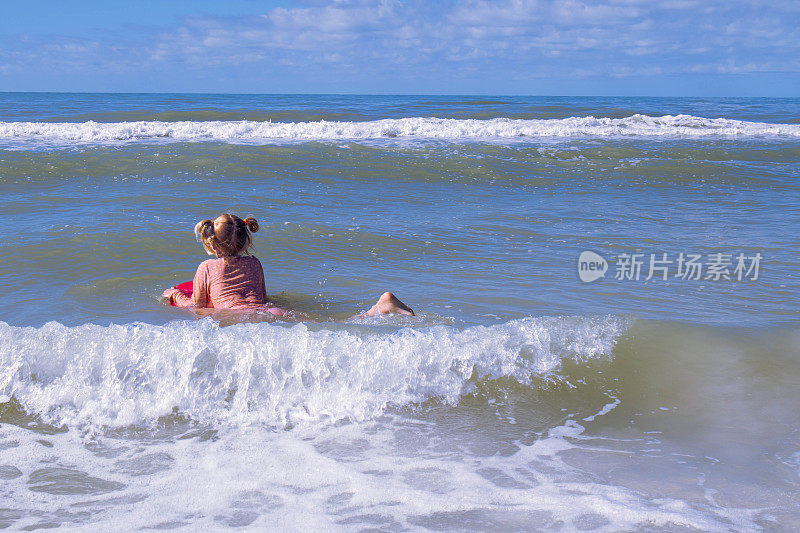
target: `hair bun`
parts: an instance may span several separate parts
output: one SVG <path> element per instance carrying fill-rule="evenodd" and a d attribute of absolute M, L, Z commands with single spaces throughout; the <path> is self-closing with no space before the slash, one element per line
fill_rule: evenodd
<path fill-rule="evenodd" d="M 255 218 L 251 217 L 247 217 L 244 221 L 250 231 L 253 233 L 257 232 L 259 230 L 259 226 L 258 223 Z"/>
<path fill-rule="evenodd" d="M 204 234 L 207 227 L 213 227 L 213 221 L 208 219 L 206 219 L 199 222 L 195 225 L 195 233 L 200 234 Z"/>

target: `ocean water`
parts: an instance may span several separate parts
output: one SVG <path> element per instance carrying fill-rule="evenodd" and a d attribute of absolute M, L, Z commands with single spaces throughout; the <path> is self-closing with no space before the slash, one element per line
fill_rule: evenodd
<path fill-rule="evenodd" d="M 559 531 L 748 531 L 800 529 L 800 181 L 800 99 L 726 99 L 281 95 L 148 95 L 0 93 L 0 480 L 0 529 L 126 530 Z M 264 263 L 268 293 L 296 316 L 286 320 L 262 314 L 198 313 L 168 307 L 158 298 L 163 289 L 189 279 L 205 255 L 192 233 L 194 222 L 226 211 L 259 219 L 254 254 Z M 417 317 L 352 318 L 389 289 L 415 309 Z"/>

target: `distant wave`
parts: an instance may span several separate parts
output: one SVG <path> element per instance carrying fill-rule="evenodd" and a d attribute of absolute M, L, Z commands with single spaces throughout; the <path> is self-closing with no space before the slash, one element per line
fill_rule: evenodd
<path fill-rule="evenodd" d="M 532 377 L 560 371 L 562 359 L 584 360 L 608 356 L 630 320 L 612 316 L 593 317 L 527 318 L 491 326 L 477 326 L 461 329 L 445 326 L 399 330 L 394 333 L 357 334 L 350 331 L 311 331 L 304 323 L 289 327 L 260 323 L 221 327 L 210 319 L 194 322 L 176 322 L 161 326 L 142 324 L 68 327 L 54 322 L 39 328 L 19 328 L 0 322 L 0 405 L 13 397 L 29 412 L 37 414 L 47 422 L 99 426 L 146 425 L 176 410 L 200 422 L 236 425 L 253 423 L 279 425 L 303 421 L 334 421 L 342 419 L 366 419 L 380 414 L 388 404 L 401 405 L 434 397 L 455 404 L 468 389 L 473 376 L 491 379 L 510 377 L 521 383 L 531 383 Z"/>
<path fill-rule="evenodd" d="M 540 119 L 530 120 L 498 118 L 488 120 L 429 118 L 422 117 L 361 121 L 264 122 L 256 121 L 144 121 L 100 123 L 92 121 L 76 123 L 18 122 L 0 122 L 0 140 L 100 143 L 126 141 L 170 140 L 183 141 L 217 141 L 239 143 L 270 143 L 286 141 L 331 140 L 409 139 L 454 141 L 467 140 L 520 140 L 550 137 L 662 137 L 689 138 L 726 137 L 800 137 L 800 125 L 753 122 L 719 118 L 712 119 L 687 115 L 669 115 L 656 117 L 638 114 L 623 118 L 574 117 L 559 119 Z"/>

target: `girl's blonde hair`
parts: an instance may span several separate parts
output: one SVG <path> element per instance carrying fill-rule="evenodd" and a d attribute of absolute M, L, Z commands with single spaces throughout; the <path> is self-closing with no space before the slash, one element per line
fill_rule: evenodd
<path fill-rule="evenodd" d="M 195 227 L 195 233 L 209 255 L 226 256 L 234 256 L 247 252 L 252 245 L 251 233 L 258 232 L 259 226 L 255 218 L 251 217 L 242 219 L 237 216 L 225 213 L 219 216 L 214 220 L 206 219 L 197 223 Z"/>

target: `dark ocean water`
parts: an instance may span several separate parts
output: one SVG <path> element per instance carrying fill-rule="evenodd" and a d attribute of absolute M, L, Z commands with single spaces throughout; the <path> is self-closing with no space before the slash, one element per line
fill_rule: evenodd
<path fill-rule="evenodd" d="M 800 242 L 800 99 L 724 99 L 286 95 L 144 95 L 0 93 L 0 246 L 0 437 L 0 527 L 59 526 L 92 529 L 318 528 L 401 530 L 717 530 L 792 529 L 799 526 L 800 447 L 797 381 L 800 376 Z M 190 278 L 205 254 L 191 232 L 195 222 L 225 212 L 257 217 L 256 254 L 264 264 L 268 293 L 303 319 L 217 314 L 202 319 L 159 302 L 162 289 Z M 390 289 L 419 312 L 416 318 L 351 319 Z M 600 280 L 582 281 L 578 260 L 585 251 L 606 268 Z"/>

